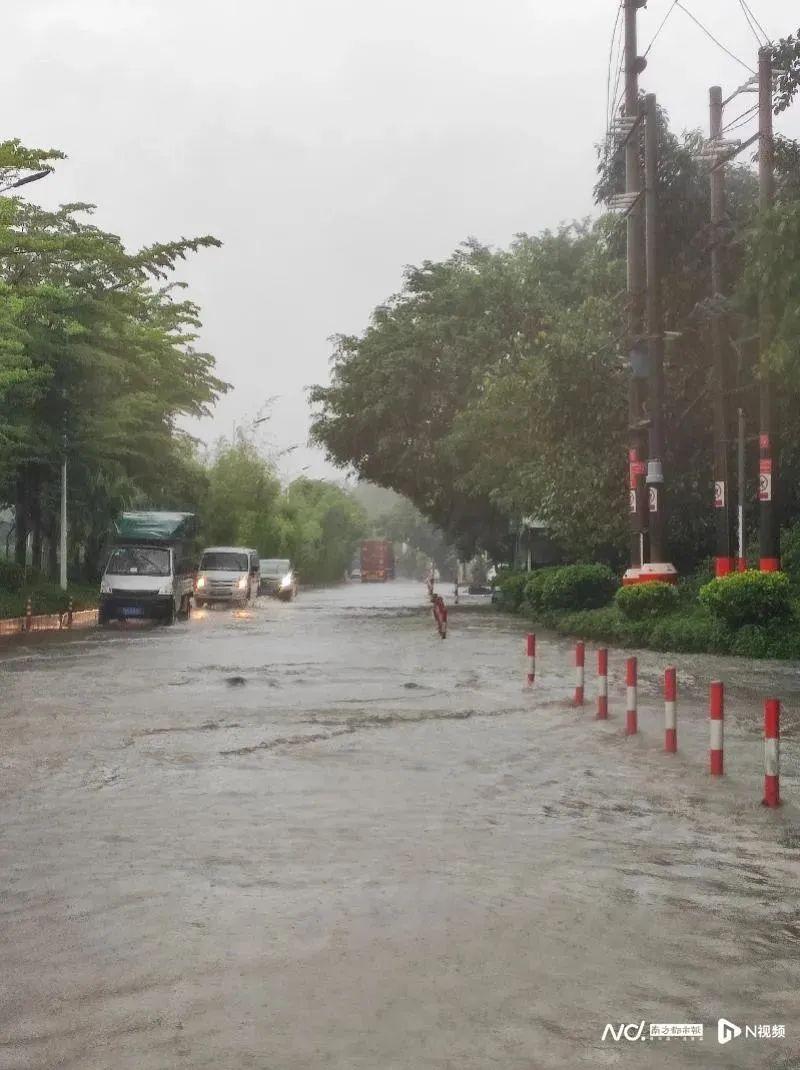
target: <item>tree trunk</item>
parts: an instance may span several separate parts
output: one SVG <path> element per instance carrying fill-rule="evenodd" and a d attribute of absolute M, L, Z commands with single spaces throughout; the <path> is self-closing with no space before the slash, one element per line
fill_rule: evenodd
<path fill-rule="evenodd" d="M 27 545 L 29 529 L 28 522 L 28 509 L 26 473 L 23 471 L 18 474 L 15 487 L 15 561 L 24 568 L 27 561 Z"/>
<path fill-rule="evenodd" d="M 55 583 L 59 578 L 59 565 L 57 552 L 58 546 L 58 539 L 52 534 L 48 540 L 48 567 L 47 571 L 50 579 Z"/>
<path fill-rule="evenodd" d="M 30 473 L 28 485 L 29 493 L 29 512 L 32 535 L 31 541 L 32 547 L 32 567 L 34 571 L 40 572 L 42 567 L 43 536 L 41 490 L 41 480 L 39 471 Z"/>
<path fill-rule="evenodd" d="M 88 535 L 85 546 L 84 569 L 84 573 L 86 581 L 93 582 L 99 580 L 101 567 L 101 558 L 103 550 L 104 533 L 93 530 Z"/>

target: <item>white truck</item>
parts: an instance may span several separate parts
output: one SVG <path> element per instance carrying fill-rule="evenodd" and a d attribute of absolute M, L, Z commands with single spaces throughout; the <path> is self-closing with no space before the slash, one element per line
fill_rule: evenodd
<path fill-rule="evenodd" d="M 190 512 L 123 512 L 113 527 L 112 545 L 101 580 L 99 608 L 99 624 L 104 625 L 114 620 L 143 619 L 158 619 L 170 625 L 177 618 L 187 618 L 190 613 L 196 567 L 194 552 L 196 533 L 196 516 Z"/>

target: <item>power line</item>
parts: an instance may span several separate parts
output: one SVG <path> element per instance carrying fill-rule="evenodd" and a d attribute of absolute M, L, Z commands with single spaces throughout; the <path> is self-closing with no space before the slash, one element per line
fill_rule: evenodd
<path fill-rule="evenodd" d="M 621 54 L 618 55 L 617 72 L 613 93 L 611 110 L 609 118 L 609 126 L 613 120 L 618 110 L 624 95 L 624 88 L 619 91 L 620 82 L 624 67 L 624 62 Z"/>
<path fill-rule="evenodd" d="M 738 0 L 739 6 L 743 14 L 748 26 L 756 40 L 759 47 L 761 47 L 763 43 L 748 12 L 748 10 L 743 0 Z"/>
<path fill-rule="evenodd" d="M 677 6 L 681 8 L 704 33 L 707 36 L 724 52 L 731 58 L 753 74 L 756 72 L 719 41 L 709 29 L 679 0 L 675 0 Z"/>
<path fill-rule="evenodd" d="M 642 56 L 646 58 L 671 14 L 677 4 L 678 0 L 674 0 L 661 22 Z"/>
<path fill-rule="evenodd" d="M 758 111 L 759 105 L 755 104 L 741 113 L 723 127 L 723 132 L 738 128 L 753 118 Z"/>
<path fill-rule="evenodd" d="M 607 79 L 606 106 L 606 128 L 610 127 L 611 117 L 611 76 L 615 43 L 620 22 L 620 18 L 622 10 L 622 0 L 620 0 L 617 10 L 610 43 L 608 60 Z M 616 83 L 615 85 L 614 94 L 616 94 Z"/>
<path fill-rule="evenodd" d="M 771 45 L 771 40 L 755 15 L 747 0 L 740 0 L 747 12 L 750 18 L 763 36 L 766 43 Z"/>

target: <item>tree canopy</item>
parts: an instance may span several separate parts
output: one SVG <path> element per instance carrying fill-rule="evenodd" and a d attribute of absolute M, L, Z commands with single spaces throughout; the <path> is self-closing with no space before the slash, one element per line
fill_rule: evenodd
<path fill-rule="evenodd" d="M 626 545 L 627 367 L 624 223 L 607 213 L 594 220 L 516 238 L 508 249 L 491 249 L 471 239 L 445 260 L 406 269 L 401 290 L 376 309 L 363 334 L 335 337 L 330 384 L 312 388 L 313 435 L 334 462 L 405 496 L 464 551 L 483 547 L 498 557 L 508 556 L 509 532 L 526 515 L 544 522 L 569 557 L 622 563 Z M 745 410 L 752 434 L 757 424 L 756 316 L 758 295 L 766 286 L 777 313 L 772 360 L 790 370 L 780 402 L 787 435 L 783 461 L 787 485 L 800 485 L 798 404 L 797 310 L 800 305 L 800 200 L 781 156 L 781 194 L 772 213 L 759 213 L 755 177 L 747 162 L 727 167 L 725 307 L 710 300 L 708 164 L 697 157 L 702 134 L 673 135 L 662 111 L 659 132 L 660 244 L 663 273 L 664 325 L 670 336 L 665 365 L 671 556 L 682 569 L 710 553 L 712 514 L 710 317 L 723 315 L 736 403 Z M 599 153 L 597 200 L 602 209 L 623 182 L 620 155 Z M 800 506 L 788 496 L 789 511 Z"/>
<path fill-rule="evenodd" d="M 194 348 L 200 322 L 198 306 L 182 296 L 180 284 L 171 280 L 177 264 L 192 253 L 221 244 L 210 235 L 154 244 L 133 252 L 126 249 L 120 238 L 93 225 L 91 204 L 67 204 L 52 212 L 14 197 L 0 199 L 0 498 L 16 507 L 17 558 L 24 562 L 28 535 L 32 533 L 34 566 L 42 567 L 42 542 L 48 541 L 51 569 L 55 558 L 59 472 L 63 456 L 69 461 L 72 545 L 86 548 L 90 572 L 109 520 L 121 507 L 153 502 L 163 507 L 185 505 L 195 499 L 204 477 L 178 421 L 181 417 L 206 415 L 227 386 L 214 373 L 214 357 Z M 61 157 L 55 150 L 31 150 L 14 141 L 0 143 L 0 181 L 6 184 Z"/>
<path fill-rule="evenodd" d="M 223 440 L 216 447 L 209 462 L 207 495 L 200 505 L 204 537 L 208 544 L 246 545 L 256 548 L 262 557 L 285 557 L 291 560 L 304 582 L 321 583 L 341 580 L 349 567 L 358 540 L 367 533 L 367 515 L 351 493 L 329 481 L 299 478 L 283 489 L 272 465 L 246 436 L 239 434 L 233 442 Z"/>

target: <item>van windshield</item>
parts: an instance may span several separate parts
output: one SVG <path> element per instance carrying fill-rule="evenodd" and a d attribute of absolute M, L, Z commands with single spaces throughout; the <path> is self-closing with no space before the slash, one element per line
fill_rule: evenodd
<path fill-rule="evenodd" d="M 262 575 L 269 576 L 284 576 L 290 569 L 290 561 L 287 559 L 261 559 L 260 566 Z"/>
<path fill-rule="evenodd" d="M 106 569 L 107 574 L 118 575 L 170 576 L 170 554 L 168 549 L 144 547 L 120 547 L 113 550 L 110 556 Z"/>
<path fill-rule="evenodd" d="M 248 572 L 248 555 L 234 552 L 222 552 L 217 551 L 204 553 L 201 560 L 200 571 L 229 571 Z"/>

